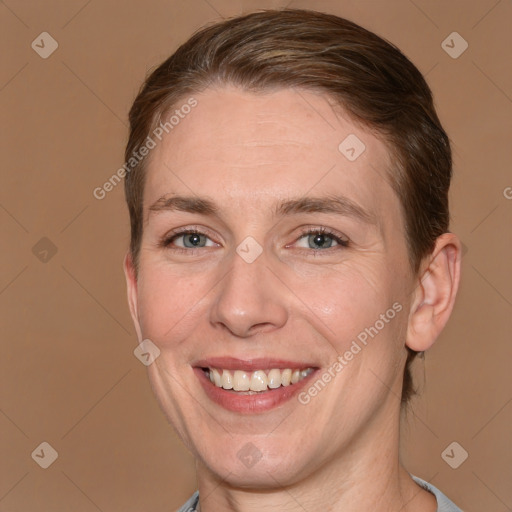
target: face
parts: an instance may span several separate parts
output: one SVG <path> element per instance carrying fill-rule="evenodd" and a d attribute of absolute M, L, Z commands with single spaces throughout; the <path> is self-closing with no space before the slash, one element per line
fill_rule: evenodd
<path fill-rule="evenodd" d="M 391 162 L 385 143 L 334 107 L 323 94 L 285 89 L 260 95 L 225 86 L 195 95 L 197 106 L 152 150 L 144 194 L 144 228 L 137 281 L 127 265 L 130 306 L 140 340 L 151 339 L 161 354 L 148 368 L 151 384 L 164 412 L 204 469 L 241 486 L 269 486 L 295 482 L 338 457 L 349 458 L 359 446 L 376 447 L 384 435 L 395 435 L 405 355 L 404 343 L 412 280 L 400 203 L 386 178 Z"/>

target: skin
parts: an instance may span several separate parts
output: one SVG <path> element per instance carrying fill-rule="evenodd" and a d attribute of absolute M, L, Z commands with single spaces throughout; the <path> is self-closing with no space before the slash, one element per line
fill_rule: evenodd
<path fill-rule="evenodd" d="M 400 401 L 406 346 L 424 351 L 433 344 L 449 318 L 458 286 L 460 270 L 460 242 L 454 234 L 443 234 L 416 276 L 412 273 L 406 247 L 403 215 L 398 200 L 385 175 L 391 163 L 386 144 L 318 93 L 288 89 L 257 94 L 226 86 L 194 95 L 199 104 L 151 153 L 144 196 L 145 221 L 137 280 L 129 253 L 125 260 L 129 305 L 139 340 L 150 338 L 162 353 L 148 368 L 150 382 L 165 414 L 195 457 L 202 512 L 274 510 L 342 511 L 436 511 L 436 498 L 419 487 L 401 466 L 398 458 Z M 397 302 L 404 307 L 307 406 L 294 399 L 270 411 L 249 416 L 225 410 L 208 399 L 190 365 L 195 359 L 226 355 L 246 359 L 267 356 L 308 362 L 325 370 L 350 347 L 352 341 Z M 340 193 L 368 211 L 376 223 L 366 223 L 352 216 L 320 212 L 275 217 L 270 209 L 277 200 Z M 221 212 L 216 216 L 178 211 L 149 212 L 149 207 L 160 198 L 175 194 L 204 197 L 216 202 Z M 195 227 L 207 235 L 198 249 L 186 249 L 187 235 L 176 238 L 168 248 L 158 244 L 173 229 Z M 328 227 L 350 242 L 346 248 L 327 236 L 324 249 L 299 229 Z M 366 150 L 352 163 L 337 148 L 350 133 L 365 143 Z M 254 238 L 264 251 L 253 263 L 246 263 L 235 250 L 248 235 Z M 261 452 L 261 459 L 248 469 L 236 454 L 249 442 Z"/>

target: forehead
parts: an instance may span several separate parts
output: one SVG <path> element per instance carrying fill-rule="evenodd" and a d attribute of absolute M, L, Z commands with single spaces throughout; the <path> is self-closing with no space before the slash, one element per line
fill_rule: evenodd
<path fill-rule="evenodd" d="M 183 117 L 152 151 L 147 169 L 144 203 L 145 209 L 163 196 L 175 194 L 205 196 L 215 199 L 228 210 L 253 209 L 260 213 L 277 199 L 326 193 L 340 193 L 377 214 L 388 208 L 397 209 L 398 201 L 388 181 L 388 170 L 391 164 L 386 144 L 366 128 L 353 121 L 325 95 L 304 90 L 286 89 L 262 93 L 255 93 L 228 86 L 209 90 L 193 95 L 198 104 Z"/>

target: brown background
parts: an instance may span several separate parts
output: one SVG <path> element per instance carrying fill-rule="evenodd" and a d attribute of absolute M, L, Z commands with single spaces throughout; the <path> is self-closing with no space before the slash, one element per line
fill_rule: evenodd
<path fill-rule="evenodd" d="M 0 97 L 3 183 L 0 198 L 2 253 L 0 292 L 2 346 L 0 400 L 0 512 L 131 512 L 176 510 L 195 489 L 193 461 L 162 415 L 148 385 L 145 367 L 133 356 L 136 340 L 127 309 L 121 263 L 128 240 L 128 218 L 121 185 L 100 202 L 91 195 L 122 165 L 128 109 L 145 74 L 204 23 L 256 9 L 282 6 L 314 8 L 347 17 L 395 43 L 426 74 L 435 96 L 440 117 L 454 144 L 455 176 L 452 191 L 452 230 L 459 234 L 466 248 L 463 263 L 463 280 L 455 311 L 445 331 L 416 373 L 423 392 L 404 425 L 404 458 L 410 471 L 439 487 L 466 511 L 501 512 L 512 508 L 511 463 L 512 388 L 510 382 L 512 292 L 510 267 L 512 202 L 503 193 L 511 187 L 512 77 L 510 66 L 512 3 L 506 0 L 450 1 L 403 0 L 383 1 L 235 1 L 215 0 L 128 2 L 85 0 L 40 2 L 7 0 L 0 5 L 0 34 L 3 60 L 0 71 Z M 39 468 L 30 455 L 42 441 L 50 442 L 60 456 L 48 469 Z M 48 31 L 60 46 L 48 59 L 42 59 L 30 46 L 42 31 Z M 470 454 L 458 470 L 449 467 L 440 454 L 454 440 Z M 460 58 L 452 59 L 440 45 L 455 30 L 470 44 Z M 50 239 L 58 251 L 52 256 L 47 240 L 32 250 L 42 237 Z"/>

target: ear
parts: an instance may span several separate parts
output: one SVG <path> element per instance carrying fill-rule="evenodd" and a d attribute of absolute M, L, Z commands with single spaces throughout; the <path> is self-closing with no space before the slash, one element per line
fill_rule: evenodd
<path fill-rule="evenodd" d="M 138 315 L 138 302 L 137 279 L 135 269 L 130 252 L 129 250 L 125 256 L 123 265 L 127 288 L 127 298 L 130 312 L 138 338 L 138 342 L 141 343 L 142 339 L 141 328 Z"/>
<path fill-rule="evenodd" d="M 434 250 L 419 275 L 415 290 L 409 317 L 406 344 L 410 349 L 419 352 L 424 351 L 431 347 L 447 323 L 453 308 L 460 278 L 461 260 L 461 243 L 457 236 L 451 233 L 446 233 L 437 238 Z"/>

